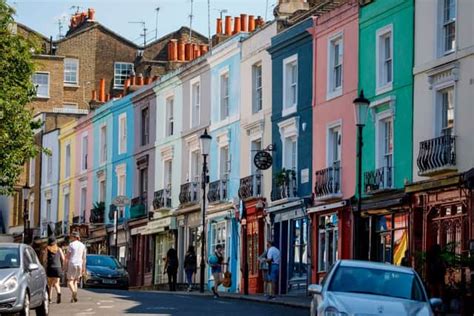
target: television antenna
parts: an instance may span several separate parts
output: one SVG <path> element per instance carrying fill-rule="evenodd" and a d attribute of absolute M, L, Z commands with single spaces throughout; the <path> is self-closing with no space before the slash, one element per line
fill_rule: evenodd
<path fill-rule="evenodd" d="M 141 36 L 139 37 L 143 37 L 144 41 L 144 46 L 146 46 L 146 30 L 147 32 L 146 23 L 143 21 L 131 21 L 127 23 L 132 24 L 141 24 L 143 28 L 143 33 L 139 35 Z"/>

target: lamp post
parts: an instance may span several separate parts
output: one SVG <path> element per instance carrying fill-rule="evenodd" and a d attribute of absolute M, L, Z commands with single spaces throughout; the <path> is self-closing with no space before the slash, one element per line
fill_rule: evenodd
<path fill-rule="evenodd" d="M 359 96 L 353 101 L 355 110 L 355 116 L 356 124 L 358 131 L 357 148 L 357 157 L 358 161 L 357 163 L 358 167 L 357 172 L 357 191 L 358 195 L 357 202 L 357 212 L 354 216 L 353 226 L 353 255 L 354 259 L 360 259 L 359 247 L 357 242 L 359 238 L 359 233 L 358 229 L 359 223 L 359 218 L 361 213 L 362 191 L 362 157 L 363 137 L 362 133 L 364 127 L 366 123 L 370 101 L 364 97 L 363 89 L 361 90 Z"/>
<path fill-rule="evenodd" d="M 205 267 L 205 247 L 206 243 L 205 238 L 206 234 L 205 227 L 205 220 L 206 198 L 206 184 L 208 183 L 207 166 L 207 157 L 210 151 L 210 145 L 212 138 L 207 132 L 206 128 L 203 133 L 200 137 L 200 145 L 201 153 L 203 157 L 202 176 L 201 182 L 202 192 L 202 223 L 201 246 L 201 252 L 200 275 L 200 292 L 203 293 L 204 291 Z"/>
<path fill-rule="evenodd" d="M 25 243 L 26 239 L 27 232 L 29 232 L 29 220 L 28 203 L 28 199 L 30 192 L 30 188 L 27 183 L 22 189 L 22 194 L 24 202 L 23 218 L 23 222 L 24 226 L 22 242 Z"/>

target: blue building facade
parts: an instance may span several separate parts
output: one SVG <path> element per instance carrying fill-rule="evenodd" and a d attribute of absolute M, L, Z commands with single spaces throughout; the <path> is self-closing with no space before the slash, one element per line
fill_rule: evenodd
<path fill-rule="evenodd" d="M 273 37 L 271 46 L 268 50 L 272 58 L 272 139 L 274 145 L 273 160 L 271 201 L 268 208 L 272 225 L 272 238 L 281 252 L 280 281 L 279 290 L 282 295 L 288 292 L 299 292 L 304 293 L 310 270 L 310 248 L 308 235 L 309 223 L 305 207 L 311 203 L 312 185 L 312 78 L 313 65 L 312 40 L 308 30 L 312 24 L 311 18 L 296 24 Z"/>

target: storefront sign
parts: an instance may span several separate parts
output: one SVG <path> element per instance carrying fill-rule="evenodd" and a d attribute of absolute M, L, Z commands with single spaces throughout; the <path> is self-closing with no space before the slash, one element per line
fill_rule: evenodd
<path fill-rule="evenodd" d="M 166 227 L 169 227 L 169 229 L 176 229 L 176 218 L 174 217 L 168 217 L 166 218 L 165 218 L 148 222 L 146 229 L 142 234 L 152 234 L 164 231 Z"/>
<path fill-rule="evenodd" d="M 285 212 L 279 213 L 275 215 L 275 222 L 279 222 L 288 220 L 296 218 L 304 217 L 305 215 L 304 210 L 302 209 L 292 209 L 292 210 Z"/>
<path fill-rule="evenodd" d="M 147 230 L 147 225 L 143 225 L 145 226 L 138 227 L 131 229 L 131 235 L 135 235 L 142 234 Z"/>
<path fill-rule="evenodd" d="M 314 207 L 308 209 L 308 214 L 311 213 L 320 212 L 333 209 L 342 207 L 346 205 L 348 203 L 345 201 L 339 201 L 341 202 L 337 202 Z"/>
<path fill-rule="evenodd" d="M 452 185 L 455 185 L 459 183 L 459 177 L 450 177 L 452 178 L 443 179 L 432 181 L 416 184 L 416 183 L 412 185 L 406 187 L 405 192 L 409 193 L 412 192 L 423 191 L 431 189 L 435 189 L 440 187 Z"/>

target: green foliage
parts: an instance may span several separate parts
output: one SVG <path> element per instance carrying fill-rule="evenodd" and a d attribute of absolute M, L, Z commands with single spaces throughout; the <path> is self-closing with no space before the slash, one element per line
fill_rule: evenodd
<path fill-rule="evenodd" d="M 39 128 L 40 124 L 32 121 L 32 113 L 25 107 L 35 94 L 35 90 L 30 78 L 34 71 L 34 64 L 32 60 L 32 52 L 36 51 L 37 45 L 33 40 L 20 37 L 12 32 L 14 10 L 6 4 L 6 0 L 0 0 L 0 194 L 11 194 L 14 186 L 17 182 L 25 164 L 28 159 L 36 156 L 40 150 L 34 143 L 34 129 Z"/>

